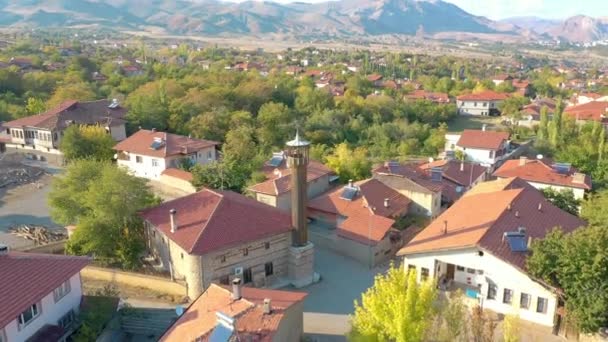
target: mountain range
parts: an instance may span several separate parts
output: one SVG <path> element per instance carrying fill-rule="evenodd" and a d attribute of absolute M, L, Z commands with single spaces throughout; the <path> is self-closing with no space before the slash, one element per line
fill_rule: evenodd
<path fill-rule="evenodd" d="M 247 1 L 239 3 L 224 2 L 215 0 L 0 0 L 0 26 L 32 28 L 47 27 L 66 27 L 92 25 L 130 30 L 160 29 L 171 34 L 217 36 L 254 36 L 279 35 L 301 38 L 325 39 L 383 35 L 422 35 L 429 37 L 444 33 L 464 33 L 483 35 L 508 35 L 523 39 L 535 39 L 541 37 L 553 37 L 574 42 L 586 42 L 608 38 L 608 20 L 581 16 L 573 17 L 563 21 L 550 21 L 537 18 L 513 18 L 501 21 L 493 21 L 484 17 L 472 15 L 453 4 L 439 0 L 340 0 L 312 4 L 300 2 L 283 4 L 267 1 Z"/>

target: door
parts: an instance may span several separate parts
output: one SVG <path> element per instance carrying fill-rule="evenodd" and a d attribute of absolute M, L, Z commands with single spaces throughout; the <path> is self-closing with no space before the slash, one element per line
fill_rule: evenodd
<path fill-rule="evenodd" d="M 447 264 L 447 268 L 446 279 L 450 280 L 454 280 L 455 266 L 454 264 Z"/>

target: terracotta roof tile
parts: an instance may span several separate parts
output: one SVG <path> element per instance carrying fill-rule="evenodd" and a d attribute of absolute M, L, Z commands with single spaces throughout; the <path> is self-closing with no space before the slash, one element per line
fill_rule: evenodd
<path fill-rule="evenodd" d="M 434 167 L 441 167 L 443 172 L 443 177 L 448 179 L 453 182 L 465 187 L 469 186 L 480 177 L 489 169 L 478 164 L 467 162 L 460 162 L 456 160 L 439 160 L 433 162 L 420 165 L 420 169 L 428 171 Z"/>
<path fill-rule="evenodd" d="M 552 185 L 574 188 L 591 189 L 591 177 L 585 174 L 582 182 L 575 182 L 575 175 L 576 171 L 573 167 L 567 174 L 560 174 L 551 166 L 540 160 L 526 160 L 524 164 L 519 160 L 507 160 L 498 170 L 494 172 L 494 176 L 504 178 L 518 177 L 527 181 Z"/>
<path fill-rule="evenodd" d="M 508 94 L 500 93 L 490 90 L 477 93 L 462 95 L 457 97 L 457 100 L 462 101 L 490 101 L 505 100 L 510 96 Z"/>
<path fill-rule="evenodd" d="M 601 122 L 604 121 L 606 116 L 608 116 L 608 102 L 596 101 L 592 101 L 587 103 L 579 105 L 567 107 L 564 111 L 564 113 L 578 120 L 589 120 Z"/>
<path fill-rule="evenodd" d="M 286 310 L 306 297 L 307 293 L 270 290 L 266 289 L 242 288 L 242 298 L 238 300 L 231 299 L 231 290 L 212 284 L 205 292 L 195 300 L 179 319 L 167 330 L 160 340 L 164 342 L 179 341 L 193 341 L 199 338 L 207 340 L 217 323 L 216 313 L 221 312 L 235 318 L 235 326 L 240 337 L 252 337 L 254 341 L 269 341 L 276 332 L 285 314 Z M 261 306 L 265 298 L 270 298 L 273 310 L 271 314 L 264 314 Z"/>
<path fill-rule="evenodd" d="M 4 327 L 30 306 L 49 294 L 72 276 L 76 274 L 91 261 L 85 257 L 80 257 L 56 255 L 10 252 L 6 255 L 0 256 L 0 278 L 2 282 L 0 293 L 0 327 Z"/>
<path fill-rule="evenodd" d="M 505 232 L 517 231 L 518 227 L 525 227 L 527 236 L 534 238 L 542 238 L 552 229 L 559 226 L 567 233 L 585 225 L 584 221 L 558 208 L 545 199 L 541 192 L 515 177 L 511 179 L 482 183 L 466 194 L 430 224 L 402 249 L 398 254 L 405 255 L 453 249 L 459 249 L 477 246 L 490 252 L 495 256 L 525 271 L 526 252 L 512 252 L 502 238 Z M 543 205 L 539 211 L 539 204 Z"/>
<path fill-rule="evenodd" d="M 428 173 L 420 169 L 417 163 L 389 165 L 392 163 L 388 162 L 372 170 L 372 174 L 382 174 L 403 177 L 408 179 L 432 192 L 440 192 L 443 188 L 442 182 L 436 182 L 432 181 Z"/>
<path fill-rule="evenodd" d="M 267 164 L 263 166 L 262 171 L 266 176 L 268 180 L 254 185 L 249 188 L 250 191 L 276 196 L 291 190 L 291 169 L 288 168 L 284 159 L 278 167 L 274 167 Z M 309 183 L 319 178 L 333 173 L 331 169 L 319 162 L 310 159 L 307 171 L 307 182 Z"/>
<path fill-rule="evenodd" d="M 166 202 L 156 207 L 142 211 L 140 216 L 161 231 L 168 237 L 191 254 L 200 255 L 216 250 L 220 250 L 228 247 L 274 235 L 289 232 L 292 228 L 290 216 L 275 208 L 264 204 L 242 195 L 228 191 L 213 191 L 206 188 L 196 193 Z M 178 227 L 176 233 L 171 233 L 169 211 L 175 208 Z"/>
<path fill-rule="evenodd" d="M 111 126 L 125 124 L 124 116 L 126 115 L 126 109 L 120 106 L 113 109 L 107 107 L 112 103 L 107 100 L 102 100 L 86 102 L 80 102 L 73 100 L 68 100 L 58 106 L 43 113 L 22 118 L 4 123 L 3 126 L 12 128 L 33 127 L 52 130 L 59 129 L 65 129 L 72 122 L 78 124 L 84 124 L 88 125 L 95 124 L 102 124 Z"/>
<path fill-rule="evenodd" d="M 509 140 L 510 136 L 509 132 L 488 131 L 478 130 L 467 130 L 469 129 L 463 131 L 457 143 L 457 146 L 468 148 L 473 148 L 493 150 L 499 150 L 503 142 Z"/>
<path fill-rule="evenodd" d="M 406 214 L 411 203 L 410 199 L 375 179 L 371 179 L 354 183 L 360 189 L 352 201 L 340 198 L 344 188 L 337 189 L 314 199 L 309 202 L 308 208 L 332 214 L 336 214 L 347 218 L 338 225 L 338 234 L 361 242 L 375 244 L 384 238 L 395 222 L 392 218 L 396 218 Z M 384 198 L 389 198 L 389 207 L 384 207 Z M 374 207 L 375 211 L 371 212 L 369 207 Z"/>
<path fill-rule="evenodd" d="M 118 151 L 122 151 L 147 156 L 164 158 L 169 156 L 180 155 L 185 155 L 196 152 L 200 150 L 218 145 L 219 143 L 207 140 L 190 138 L 185 136 L 162 132 L 146 130 L 141 129 L 137 132 L 126 139 L 117 144 L 114 149 Z M 162 146 L 158 149 L 152 149 L 151 146 L 155 138 L 163 141 Z"/>

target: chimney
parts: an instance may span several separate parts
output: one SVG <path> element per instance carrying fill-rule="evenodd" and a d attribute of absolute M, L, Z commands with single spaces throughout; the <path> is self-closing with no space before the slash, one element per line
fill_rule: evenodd
<path fill-rule="evenodd" d="M 352 188 L 353 186 L 353 180 L 351 179 L 349 179 L 348 184 L 348 186 Z"/>
<path fill-rule="evenodd" d="M 483 124 L 482 127 L 482 131 L 486 131 L 487 125 L 488 124 Z"/>
<path fill-rule="evenodd" d="M 9 251 L 9 246 L 8 246 L 4 244 L 0 243 L 0 256 L 3 256 L 8 255 Z"/>
<path fill-rule="evenodd" d="M 448 230 L 448 221 L 446 220 L 444 220 L 444 226 L 443 233 L 444 235 L 447 234 Z"/>
<path fill-rule="evenodd" d="M 156 132 L 156 128 L 152 128 L 151 132 L 152 130 L 152 132 Z"/>
<path fill-rule="evenodd" d="M 519 218 L 520 214 L 519 216 L 519 211 L 516 211 L 515 213 L 515 217 Z"/>
<path fill-rule="evenodd" d="M 524 156 L 521 156 L 519 161 L 519 165 L 522 166 L 526 165 L 527 161 L 528 158 Z"/>
<path fill-rule="evenodd" d="M 175 233 L 177 231 L 178 227 L 177 228 L 176 213 L 176 209 L 171 209 L 170 212 L 170 219 L 171 229 L 171 233 Z"/>
<path fill-rule="evenodd" d="M 542 212 L 542 202 L 539 202 L 538 207 L 538 211 L 541 212 Z"/>
<path fill-rule="evenodd" d="M 272 313 L 271 299 L 269 298 L 265 298 L 263 304 L 263 313 L 267 315 Z"/>
<path fill-rule="evenodd" d="M 464 170 L 464 162 L 461 161 L 460 167 L 460 171 L 463 172 Z"/>
<path fill-rule="evenodd" d="M 385 198 L 384 201 L 384 207 L 387 208 L 390 206 L 390 200 L 389 198 Z"/>
<path fill-rule="evenodd" d="M 532 242 L 532 237 L 530 236 L 528 236 L 527 245 L 527 249 L 530 250 Z"/>
<path fill-rule="evenodd" d="M 232 298 L 233 300 L 237 300 L 241 299 L 241 279 L 239 278 L 234 278 L 232 282 Z"/>

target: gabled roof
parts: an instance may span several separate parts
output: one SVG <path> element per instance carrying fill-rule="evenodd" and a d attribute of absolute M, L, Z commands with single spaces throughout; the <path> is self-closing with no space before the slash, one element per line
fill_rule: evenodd
<path fill-rule="evenodd" d="M 237 300 L 232 299 L 231 292 L 226 288 L 212 283 L 207 290 L 197 298 L 179 318 L 165 333 L 159 340 L 169 342 L 195 341 L 199 338 L 206 341 L 217 324 L 216 312 L 220 312 L 235 319 L 235 328 L 238 333 L 239 337 L 246 339 L 252 337 L 251 341 L 271 341 L 285 315 L 286 311 L 294 305 L 304 300 L 307 294 L 302 292 L 293 292 L 243 287 L 241 290 L 242 298 Z M 270 299 L 272 310 L 270 314 L 264 314 L 262 303 L 266 298 Z"/>
<path fill-rule="evenodd" d="M 409 180 L 431 192 L 437 192 L 442 191 L 443 187 L 442 183 L 432 181 L 427 172 L 420 169 L 416 163 L 404 164 L 394 164 L 390 162 L 387 162 L 371 171 L 374 174 L 385 175 L 401 177 Z"/>
<path fill-rule="evenodd" d="M 527 181 L 551 185 L 590 190 L 592 186 L 591 181 L 591 177 L 584 174 L 582 182 L 577 182 L 575 178 L 576 170 L 572 168 L 568 173 L 564 174 L 557 172 L 552 166 L 547 164 L 544 160 L 507 160 L 499 169 L 494 172 L 494 176 L 504 178 L 518 177 Z"/>
<path fill-rule="evenodd" d="M 411 200 L 383 183 L 375 179 L 369 179 L 352 184 L 359 189 L 351 201 L 341 198 L 344 187 L 339 188 L 314 199 L 309 202 L 308 208 L 328 213 L 342 216 L 347 218 L 338 225 L 338 234 L 366 244 L 375 244 L 384 238 L 395 222 L 392 218 L 397 218 L 407 213 Z M 384 206 L 384 199 L 389 199 L 388 207 Z"/>
<path fill-rule="evenodd" d="M 156 207 L 144 210 L 139 215 L 189 253 L 196 255 L 202 255 L 215 250 L 220 250 L 244 243 L 287 232 L 292 230 L 291 220 L 290 216 L 276 208 L 264 204 L 242 195 L 229 191 L 216 191 L 204 189 L 196 193 L 166 202 Z M 171 233 L 170 214 L 170 209 L 175 209 L 178 228 L 175 233 Z"/>
<path fill-rule="evenodd" d="M 4 327 L 30 306 L 53 292 L 56 288 L 76 274 L 90 262 L 89 258 L 83 257 L 43 254 L 10 252 L 6 255 L 0 255 L 0 277 L 1 281 L 0 300 L 0 327 Z"/>
<path fill-rule="evenodd" d="M 463 101 L 494 101 L 505 100 L 510 96 L 508 94 L 500 93 L 491 90 L 487 90 L 477 93 L 469 94 L 458 96 L 456 100 Z"/>
<path fill-rule="evenodd" d="M 405 95 L 405 98 L 413 100 L 427 100 L 438 103 L 450 103 L 449 97 L 447 93 L 436 92 L 432 92 L 419 89 L 421 90 L 415 90 L 409 94 Z"/>
<path fill-rule="evenodd" d="M 487 172 L 487 168 L 475 163 L 465 162 L 460 162 L 456 160 L 440 160 L 420 165 L 419 168 L 430 176 L 432 168 L 441 168 L 442 172 L 442 178 L 441 183 L 443 187 L 442 190 L 442 197 L 449 202 L 453 202 L 460 198 L 466 190 L 474 182 L 478 180 L 481 176 Z"/>
<path fill-rule="evenodd" d="M 267 179 L 266 181 L 251 186 L 248 190 L 253 192 L 276 196 L 291 191 L 291 169 L 286 166 L 286 158 L 276 168 L 268 164 L 264 165 L 261 171 L 266 175 Z M 319 162 L 310 159 L 307 169 L 307 182 L 309 183 L 319 178 L 333 173 L 331 169 Z"/>
<path fill-rule="evenodd" d="M 367 76 L 367 79 L 372 82 L 378 81 L 383 79 L 383 76 L 379 74 L 372 74 Z"/>
<path fill-rule="evenodd" d="M 187 155 L 196 152 L 200 150 L 218 145 L 220 143 L 207 140 L 190 138 L 185 136 L 151 130 L 141 129 L 121 142 L 114 146 L 114 150 L 153 157 L 159 157 L 163 158 L 176 155 Z M 150 148 L 156 139 L 160 139 L 162 143 L 158 149 Z"/>
<path fill-rule="evenodd" d="M 43 113 L 22 118 L 4 123 L 5 127 L 15 128 L 32 127 L 51 130 L 64 129 L 72 123 L 77 124 L 89 125 L 98 124 L 112 126 L 121 125 L 125 123 L 124 117 L 126 114 L 126 109 L 120 106 L 113 108 L 108 108 L 112 102 L 108 100 L 102 100 L 86 102 L 80 102 L 73 100 L 68 100 L 58 106 Z"/>
<path fill-rule="evenodd" d="M 430 224 L 403 248 L 399 251 L 398 255 L 407 255 L 477 247 L 488 251 L 497 257 L 525 271 L 526 252 L 513 252 L 506 241 L 503 241 L 503 233 L 517 231 L 520 226 L 526 229 L 526 236 L 535 239 L 542 238 L 556 226 L 568 233 L 587 224 L 582 220 L 560 209 L 544 198 L 542 193 L 517 177 L 497 181 L 481 183 L 466 194 Z"/>
<path fill-rule="evenodd" d="M 601 122 L 608 116 L 608 102 L 598 101 L 592 101 L 587 103 L 579 105 L 567 107 L 563 112 L 577 120 L 589 120 Z"/>
<path fill-rule="evenodd" d="M 503 142 L 509 140 L 510 136 L 509 132 L 488 131 L 478 130 L 470 130 L 468 129 L 463 131 L 457 143 L 457 146 L 468 148 L 481 149 L 494 150 L 498 150 L 502 147 Z"/>

